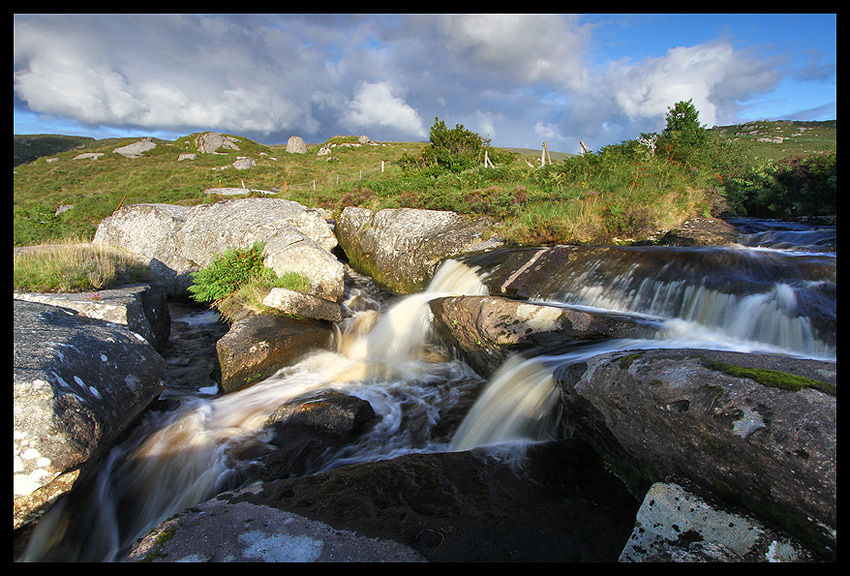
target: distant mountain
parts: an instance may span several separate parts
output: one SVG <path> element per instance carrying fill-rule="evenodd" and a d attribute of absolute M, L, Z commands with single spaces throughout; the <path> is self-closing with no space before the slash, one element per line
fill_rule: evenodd
<path fill-rule="evenodd" d="M 95 142 L 95 138 L 87 137 L 43 134 L 39 135 L 15 135 L 13 151 L 14 157 L 14 166 L 29 163 L 41 157 L 55 154 L 76 148 L 81 148 L 88 144 Z"/>

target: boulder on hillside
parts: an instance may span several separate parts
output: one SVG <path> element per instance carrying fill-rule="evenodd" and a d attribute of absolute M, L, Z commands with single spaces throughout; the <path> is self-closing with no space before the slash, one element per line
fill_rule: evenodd
<path fill-rule="evenodd" d="M 630 350 L 605 354 L 555 370 L 555 380 L 562 393 L 563 421 L 577 435 L 589 441 L 636 493 L 643 493 L 652 482 L 670 477 L 683 479 L 786 530 L 822 559 L 834 559 L 836 550 L 836 428 L 835 363 L 786 357 L 707 350 Z"/>
<path fill-rule="evenodd" d="M 499 368 L 510 354 L 534 348 L 561 346 L 581 340 L 596 340 L 604 338 L 638 338 L 649 337 L 656 333 L 658 327 L 648 319 L 598 311 L 584 311 L 571 308 L 528 303 L 502 297 L 488 296 L 454 296 L 433 299 L 430 304 L 434 319 L 434 328 L 441 341 L 451 348 L 482 376 L 488 377 Z"/>
<path fill-rule="evenodd" d="M 67 308 L 15 299 L 14 304 L 13 430 L 14 446 L 14 527 L 18 528 L 34 520 L 46 511 L 55 499 L 72 487 L 78 475 L 87 473 L 158 397 L 164 386 L 165 362 L 151 344 L 124 326 L 82 316 Z"/>
<path fill-rule="evenodd" d="M 220 388 L 224 392 L 230 392 L 269 377 L 282 368 L 290 365 L 310 350 L 329 346 L 332 335 L 331 330 L 317 321 L 306 319 L 299 319 L 273 315 L 253 315 L 234 323 L 229 331 L 216 344 L 221 372 Z"/>
<path fill-rule="evenodd" d="M 301 137 L 297 136 L 292 136 L 287 140 L 286 151 L 288 153 L 292 153 L 301 154 L 306 153 L 308 149 L 306 143 Z"/>
<path fill-rule="evenodd" d="M 124 156 L 128 158 L 137 158 L 141 157 L 143 153 L 156 147 L 156 143 L 153 142 L 151 138 L 144 138 L 138 142 L 114 149 L 113 152 Z"/>
<path fill-rule="evenodd" d="M 238 151 L 239 149 L 236 139 L 216 132 L 207 132 L 199 135 L 195 138 L 195 145 L 199 153 L 204 154 L 217 154 L 220 148 Z"/>
<path fill-rule="evenodd" d="M 101 222 L 96 233 L 94 242 L 121 248 L 141 257 L 149 263 L 152 273 L 171 295 L 184 296 L 192 282 L 191 273 L 206 266 L 230 247 L 248 248 L 256 241 L 265 242 L 265 264 L 279 274 L 296 271 L 311 282 L 311 292 L 326 299 L 340 301 L 344 288 L 344 266 L 331 252 L 337 242 L 332 230 L 320 213 L 291 200 L 267 198 L 246 198 L 188 207 L 160 204 L 137 204 L 123 207 Z"/>
<path fill-rule="evenodd" d="M 15 299 L 38 302 L 71 309 L 88 318 L 98 319 L 127 326 L 131 331 L 141 336 L 159 350 L 164 346 L 169 337 L 171 324 L 166 295 L 162 287 L 145 284 L 134 284 L 100 291 L 79 293 L 15 293 Z"/>
<path fill-rule="evenodd" d="M 493 222 L 484 218 L 470 218 L 453 212 L 404 208 L 396 209 L 384 209 L 377 212 L 364 208 L 345 207 L 335 228 L 339 243 L 354 269 L 373 278 L 379 286 L 397 294 L 410 294 L 424 289 L 442 259 L 467 252 L 487 249 L 500 245 L 498 241 L 487 239 Z"/>

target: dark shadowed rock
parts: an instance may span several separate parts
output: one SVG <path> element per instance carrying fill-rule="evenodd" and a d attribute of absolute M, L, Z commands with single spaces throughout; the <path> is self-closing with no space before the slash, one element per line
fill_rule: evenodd
<path fill-rule="evenodd" d="M 836 427 L 835 364 L 821 361 L 741 353 L 683 349 L 616 352 L 597 356 L 587 361 L 557 369 L 555 379 L 562 391 L 565 424 L 591 443 L 638 494 L 654 482 L 671 476 L 682 478 L 785 529 L 824 559 L 834 558 L 836 529 Z"/>
<path fill-rule="evenodd" d="M 428 561 L 616 561 L 631 532 L 638 504 L 585 444 L 574 442 L 563 444 L 550 443 L 528 447 L 527 457 L 513 464 L 480 451 L 427 454 L 412 454 L 385 461 L 352 465 L 315 475 L 258 484 L 243 490 L 222 494 L 214 501 L 219 509 L 235 511 L 249 503 L 257 512 L 275 510 L 329 526 L 352 542 L 365 538 L 380 542 L 394 542 Z M 185 557 L 209 557 L 216 552 L 215 540 L 177 529 L 162 551 L 177 550 Z M 243 522 L 233 523 L 225 516 L 188 511 L 179 524 L 188 526 L 204 517 L 211 520 L 204 533 L 225 536 L 224 541 L 238 542 L 241 535 L 250 531 Z M 388 553 L 384 560 L 393 560 L 397 557 Z M 153 531 L 163 533 L 165 523 Z M 321 540 L 322 529 L 313 534 Z"/>

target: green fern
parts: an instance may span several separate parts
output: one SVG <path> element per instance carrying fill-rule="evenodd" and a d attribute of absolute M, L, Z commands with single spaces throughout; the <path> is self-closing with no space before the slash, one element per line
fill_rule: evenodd
<path fill-rule="evenodd" d="M 188 289 L 193 299 L 198 302 L 213 302 L 229 295 L 253 279 L 261 279 L 271 282 L 275 281 L 277 277 L 274 270 L 263 265 L 263 251 L 266 243 L 260 242 L 256 242 L 249 248 L 236 248 L 230 247 L 225 250 L 222 256 L 216 258 L 206 267 L 192 274 L 193 283 Z"/>

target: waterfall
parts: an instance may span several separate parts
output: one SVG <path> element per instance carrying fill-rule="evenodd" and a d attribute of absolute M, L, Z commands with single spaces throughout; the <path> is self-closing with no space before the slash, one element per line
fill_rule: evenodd
<path fill-rule="evenodd" d="M 25 554 L 25 560 L 114 560 L 123 558 L 137 537 L 169 516 L 225 490 L 236 489 L 251 478 L 249 473 L 273 447 L 266 419 L 282 404 L 331 389 L 368 401 L 378 417 L 376 425 L 350 445 L 327 453 L 318 472 L 352 463 L 382 460 L 408 453 L 471 449 L 480 446 L 518 447 L 550 438 L 559 424 L 559 395 L 552 376 L 556 367 L 615 350 L 673 347 L 694 347 L 784 354 L 835 360 L 835 343 L 824 341 L 817 327 L 835 321 L 835 254 L 818 252 L 826 242 L 806 237 L 813 249 L 802 252 L 749 246 L 697 249 L 624 249 L 588 250 L 586 259 L 570 258 L 562 276 L 540 278 L 540 293 L 525 298 L 557 306 L 582 307 L 661 319 L 662 328 L 654 338 L 583 343 L 558 355 L 511 356 L 487 383 L 461 361 L 446 357 L 432 339 L 430 301 L 445 296 L 489 294 L 485 282 L 504 254 L 491 255 L 490 268 L 479 260 L 447 260 L 441 265 L 425 292 L 395 299 L 384 309 L 377 309 L 360 294 L 351 295 L 346 307 L 354 313 L 339 325 L 332 350 L 317 350 L 266 379 L 240 391 L 214 398 L 202 397 L 185 400 L 176 411 L 150 414 L 125 443 L 113 449 L 97 473 L 60 501 L 38 523 Z M 546 258 L 546 250 L 537 250 L 530 271 Z"/>
<path fill-rule="evenodd" d="M 268 452 L 269 433 L 264 426 L 269 416 L 282 404 L 325 389 L 338 390 L 368 400 L 381 419 L 376 428 L 328 462 L 325 469 L 347 463 L 377 459 L 430 448 L 429 430 L 439 422 L 441 412 L 448 411 L 482 384 L 479 376 L 459 361 L 434 362 L 427 357 L 426 347 L 430 329 L 430 300 L 439 296 L 487 293 L 474 268 L 450 259 L 439 268 L 426 292 L 401 298 L 382 314 L 372 310 L 361 310 L 343 324 L 334 350 L 319 351 L 244 390 L 211 399 L 190 399 L 174 412 L 152 416 L 136 430 L 132 438 L 112 451 L 95 479 L 60 501 L 38 524 L 30 540 L 23 560 L 119 560 L 138 536 L 173 514 L 225 490 L 237 488 L 246 478 L 245 470 L 261 455 Z"/>

